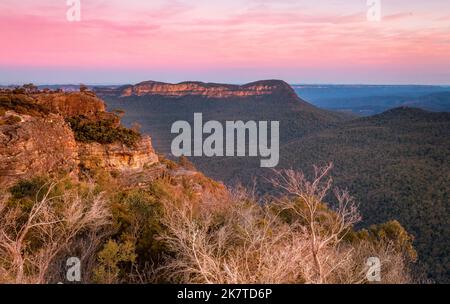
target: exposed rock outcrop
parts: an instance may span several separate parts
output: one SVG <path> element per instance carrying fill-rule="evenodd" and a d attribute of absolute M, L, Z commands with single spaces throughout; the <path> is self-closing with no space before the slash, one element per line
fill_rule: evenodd
<path fill-rule="evenodd" d="M 7 111 L 4 116 L 11 115 L 21 119 L 11 124 L 0 125 L 0 188 L 11 185 L 15 181 L 41 175 L 56 173 L 70 173 L 75 174 L 78 169 L 78 150 L 73 133 L 60 115 L 52 113 L 45 117 L 33 116 L 18 113 L 11 111 Z"/>
<path fill-rule="evenodd" d="M 96 120 L 103 119 L 116 119 L 118 124 L 120 120 L 111 113 L 106 112 L 106 108 L 105 103 L 92 92 L 86 92 L 59 93 L 35 94 L 34 96 L 36 103 L 45 106 L 53 112 L 61 114 L 65 118 L 83 115 L 84 116 L 90 119 Z"/>
<path fill-rule="evenodd" d="M 80 163 L 84 168 L 91 169 L 102 168 L 107 170 L 132 171 L 141 170 L 153 164 L 158 162 L 158 158 L 152 146 L 150 137 L 145 136 L 137 143 L 135 147 L 131 148 L 119 143 L 106 144 L 92 143 L 78 143 L 78 150 L 80 158 Z"/>
<path fill-rule="evenodd" d="M 242 85 L 234 85 L 198 82 L 185 82 L 174 84 L 151 81 L 142 82 L 138 84 L 121 87 L 117 89 L 117 93 L 122 97 L 150 95 L 156 95 L 172 97 L 181 97 L 189 95 L 201 96 L 213 98 L 239 97 L 258 96 L 270 95 L 284 90 L 293 91 L 288 84 L 282 81 L 276 80 L 265 80 Z M 103 92 L 106 95 L 111 95 L 113 91 L 110 89 Z"/>
<path fill-rule="evenodd" d="M 104 102 L 91 92 L 63 93 L 58 92 L 48 93 L 18 94 L 10 92 L 0 92 L 0 188 L 8 187 L 19 180 L 41 175 L 56 175 L 60 173 L 76 176 L 80 168 L 92 169 L 97 168 L 102 168 L 108 171 L 140 171 L 153 164 L 158 162 L 158 157 L 153 149 L 150 137 L 140 136 L 134 145 L 128 146 L 119 142 L 113 142 L 106 144 L 95 142 L 79 142 L 66 119 L 72 117 L 82 116 L 86 119 L 94 121 L 106 119 L 115 121 L 114 128 L 120 124 L 120 119 L 112 113 L 106 112 Z"/>

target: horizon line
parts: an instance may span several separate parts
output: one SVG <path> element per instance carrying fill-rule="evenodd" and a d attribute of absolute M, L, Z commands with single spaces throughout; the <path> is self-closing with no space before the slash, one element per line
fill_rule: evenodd
<path fill-rule="evenodd" d="M 328 83 L 315 82 L 308 83 L 294 82 L 290 82 L 280 79 L 261 79 L 248 82 L 240 82 L 236 83 L 232 82 L 213 82 L 197 80 L 187 80 L 179 82 L 169 82 L 153 80 L 145 80 L 135 83 L 87 83 L 81 82 L 77 83 L 73 82 L 69 83 L 32 83 L 37 86 L 78 86 L 82 84 L 88 86 L 117 86 L 132 85 L 136 85 L 140 83 L 149 81 L 153 81 L 170 84 L 177 84 L 185 82 L 194 82 L 209 83 L 233 85 L 243 85 L 254 82 L 269 80 L 279 80 L 283 81 L 287 83 L 291 86 L 316 86 L 320 85 L 327 86 L 429 86 L 450 87 L 450 83 L 446 84 L 438 83 L 425 84 L 417 83 Z M 31 82 L 23 82 L 22 84 L 14 83 L 0 83 L 0 87 L 11 87 L 22 86 Z"/>

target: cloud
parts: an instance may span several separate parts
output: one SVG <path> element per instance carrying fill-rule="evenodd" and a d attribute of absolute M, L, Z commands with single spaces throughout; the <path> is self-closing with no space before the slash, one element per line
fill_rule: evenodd
<path fill-rule="evenodd" d="M 199 26 L 232 26 L 252 24 L 269 25 L 279 25 L 314 24 L 345 24 L 362 22 L 366 21 L 365 13 L 361 12 L 347 15 L 330 14 L 324 15 L 315 15 L 302 13 L 301 11 L 289 11 L 283 10 L 275 11 L 261 8 L 256 10 L 249 10 L 246 12 L 234 15 L 227 18 L 207 18 L 194 20 L 192 24 Z"/>
<path fill-rule="evenodd" d="M 397 14 L 386 15 L 388 16 L 383 16 L 382 20 L 385 21 L 395 21 L 409 18 L 413 16 L 413 13 L 395 13 Z"/>
<path fill-rule="evenodd" d="M 0 34 L 6 42 L 0 49 L 0 66 L 22 66 L 96 68 L 121 68 L 163 70 L 183 69 L 192 71 L 222 69 L 266 69 L 281 72 L 288 69 L 330 70 L 334 72 L 349 67 L 371 70 L 376 67 L 399 69 L 407 66 L 421 68 L 427 65 L 435 67 L 437 71 L 450 69 L 450 47 L 449 42 L 450 30 L 444 21 L 435 20 L 443 18 L 441 12 L 409 14 L 408 10 L 388 10 L 381 23 L 367 22 L 363 4 L 356 6 L 325 6 L 322 1 L 313 8 L 303 6 L 297 1 L 284 1 L 230 0 L 222 3 L 203 0 L 189 1 L 140 1 L 134 0 L 82 1 L 82 22 L 69 23 L 65 18 L 66 7 L 65 2 L 43 1 L 38 5 L 33 1 L 19 1 L 3 0 L 0 6 Z"/>

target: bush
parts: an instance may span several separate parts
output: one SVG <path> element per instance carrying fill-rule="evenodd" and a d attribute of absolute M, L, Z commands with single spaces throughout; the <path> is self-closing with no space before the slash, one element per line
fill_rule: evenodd
<path fill-rule="evenodd" d="M 49 108 L 39 104 L 35 103 L 34 99 L 23 93 L 16 93 L 14 94 L 8 94 L 0 95 L 0 108 L 3 111 L 12 110 L 19 114 L 24 114 L 32 116 L 40 116 L 49 114 L 50 112 Z"/>
<path fill-rule="evenodd" d="M 90 120 L 83 116 L 78 116 L 76 117 L 68 118 L 67 122 L 73 131 L 75 135 L 76 140 L 82 142 L 97 142 L 103 144 L 110 144 L 116 142 L 121 143 L 129 147 L 134 147 L 141 137 L 139 133 L 133 130 L 125 128 L 121 126 L 116 126 L 116 121 L 113 119 L 95 120 Z"/>
<path fill-rule="evenodd" d="M 26 198 L 35 199 L 35 197 L 39 191 L 43 188 L 47 181 L 43 178 L 39 177 L 35 177 L 35 178 L 28 180 L 23 180 L 18 182 L 17 184 L 10 188 L 10 193 L 12 194 L 12 198 L 17 199 L 22 199 Z"/>
<path fill-rule="evenodd" d="M 94 269 L 94 282 L 104 284 L 108 284 L 119 283 L 120 281 L 121 268 L 119 267 L 121 263 L 134 263 L 136 258 L 135 250 L 133 242 L 127 241 L 123 243 L 118 243 L 113 240 L 109 240 L 104 246 L 102 250 L 98 253 L 98 261 L 99 265 Z"/>
<path fill-rule="evenodd" d="M 61 276 L 61 266 L 66 256 L 72 256 L 76 248 L 89 258 L 101 238 L 99 232 L 110 224 L 110 215 L 106 200 L 102 194 L 96 194 L 91 191 L 84 192 L 79 187 L 70 189 L 64 182 L 59 190 L 60 182 L 45 183 L 43 187 L 39 180 L 26 182 L 21 182 L 10 190 L 12 194 L 12 199 L 18 201 L 28 199 L 30 203 L 27 209 L 17 204 L 9 204 L 0 200 L 0 283 L 30 283 L 41 284 L 51 282 L 57 282 Z M 92 185 L 88 185 L 88 189 L 93 189 Z M 86 272 L 92 271 L 86 268 Z"/>
<path fill-rule="evenodd" d="M 196 169 L 194 165 L 187 157 L 183 156 L 180 156 L 178 160 L 178 164 L 182 167 L 188 170 L 193 170 L 195 171 Z"/>
<path fill-rule="evenodd" d="M 88 87 L 86 85 L 82 84 L 80 84 L 79 89 L 80 92 L 84 92 L 88 91 Z"/>
<path fill-rule="evenodd" d="M 167 169 L 171 170 L 175 170 L 180 168 L 180 165 L 177 163 L 171 160 L 166 158 L 164 155 L 160 154 L 158 154 L 159 162 L 164 165 L 165 165 Z"/>

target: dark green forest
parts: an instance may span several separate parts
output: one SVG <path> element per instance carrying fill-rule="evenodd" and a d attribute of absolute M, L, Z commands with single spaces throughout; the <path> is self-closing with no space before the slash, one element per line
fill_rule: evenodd
<path fill-rule="evenodd" d="M 377 115 L 362 118 L 319 109 L 290 94 L 280 96 L 216 99 L 191 96 L 179 98 L 169 98 L 161 96 L 148 96 L 123 98 L 103 96 L 110 109 L 121 108 L 127 112 L 123 120 L 129 125 L 137 121 L 142 127 L 142 131 L 151 135 L 156 149 L 165 153 L 170 157 L 170 144 L 174 135 L 170 133 L 170 125 L 177 120 L 192 121 L 194 112 L 202 112 L 205 120 L 280 120 L 280 168 L 291 168 L 311 173 L 312 165 L 322 165 L 330 161 L 334 163 L 333 175 L 336 183 L 339 187 L 348 189 L 358 200 L 363 217 L 362 226 L 367 227 L 375 223 L 397 220 L 415 237 L 414 243 L 419 255 L 417 270 L 434 282 L 448 282 L 449 272 L 450 224 L 449 220 L 450 166 L 450 113 L 434 113 L 407 107 L 393 109 Z M 259 160 L 255 158 L 197 158 L 189 159 L 202 171 L 214 178 L 230 184 L 243 183 L 249 185 L 257 184 L 261 195 L 272 191 L 266 181 L 274 172 L 259 168 Z"/>

